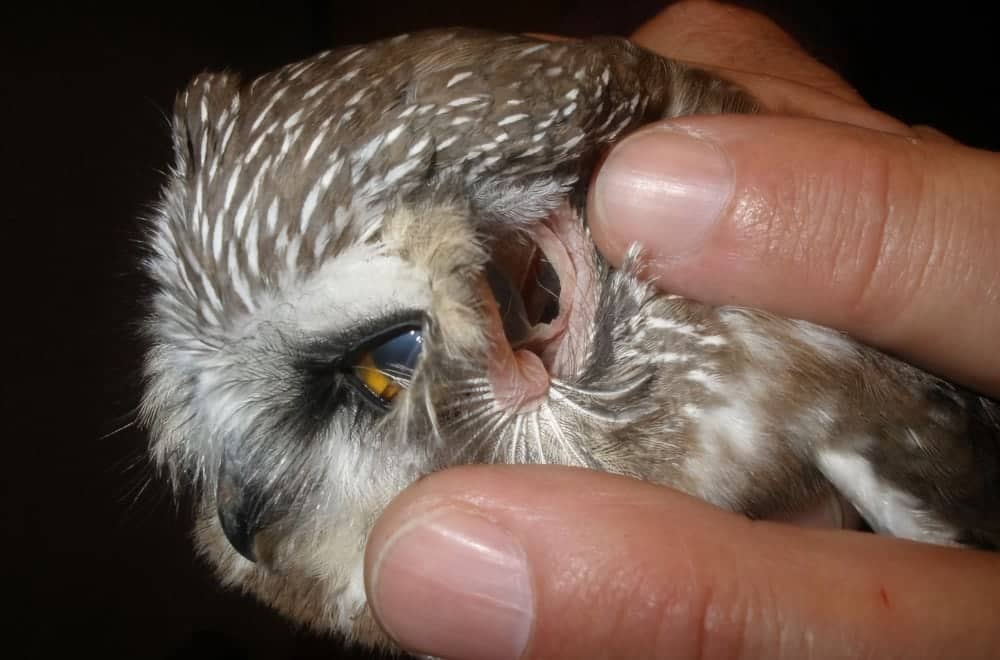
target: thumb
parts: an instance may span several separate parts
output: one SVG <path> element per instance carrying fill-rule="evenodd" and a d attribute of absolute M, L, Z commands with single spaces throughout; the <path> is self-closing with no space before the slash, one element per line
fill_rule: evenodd
<path fill-rule="evenodd" d="M 365 569 L 369 602 L 382 627 L 408 651 L 454 660 L 530 660 L 538 658 L 764 658 L 775 659 L 869 657 L 891 658 L 990 657 L 998 642 L 992 604 L 1000 584 L 1000 564 L 994 554 L 942 548 L 852 532 L 807 529 L 776 523 L 753 522 L 666 488 L 600 472 L 554 466 L 479 466 L 450 469 L 425 478 L 399 496 L 379 519 L 368 541 Z"/>
<path fill-rule="evenodd" d="M 1000 392 L 1000 353 L 994 349 L 1000 325 L 1000 155 L 967 147 L 925 130 L 917 139 L 809 118 L 716 116 L 664 122 L 632 135 L 614 149 L 596 175 L 589 205 L 589 222 L 597 245 L 614 264 L 620 264 L 630 244 L 637 242 L 645 248 L 647 273 L 665 290 L 711 303 L 751 306 L 837 328 L 946 376 L 992 393 Z"/>

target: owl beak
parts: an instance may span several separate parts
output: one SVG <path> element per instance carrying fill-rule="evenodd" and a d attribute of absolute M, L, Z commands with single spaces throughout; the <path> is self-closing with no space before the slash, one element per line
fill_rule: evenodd
<path fill-rule="evenodd" d="M 251 562 L 256 562 L 257 558 L 254 549 L 254 539 L 258 530 L 254 520 L 258 517 L 249 503 L 255 498 L 244 498 L 239 487 L 232 478 L 224 478 L 220 475 L 217 493 L 217 513 L 223 531 L 230 544 L 238 553 Z"/>
<path fill-rule="evenodd" d="M 217 514 L 222 530 L 230 544 L 241 556 L 254 563 L 270 564 L 273 557 L 272 548 L 265 531 L 276 518 L 274 507 L 270 506 L 265 489 L 254 485 L 243 477 L 248 472 L 240 450 L 240 442 L 227 441 L 220 469 L 216 494 Z"/>

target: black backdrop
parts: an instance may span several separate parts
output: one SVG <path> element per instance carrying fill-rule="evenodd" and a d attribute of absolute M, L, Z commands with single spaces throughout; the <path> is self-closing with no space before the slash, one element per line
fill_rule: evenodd
<path fill-rule="evenodd" d="M 105 437 L 128 419 L 138 397 L 138 348 L 133 331 L 142 287 L 135 273 L 137 218 L 148 212 L 169 156 L 166 117 L 174 92 L 200 69 L 226 67 L 253 73 L 330 46 L 418 28 L 452 24 L 579 35 L 597 32 L 628 33 L 663 4 L 650 0 L 509 0 L 498 4 L 426 0 L 418 3 L 366 2 L 304 2 L 183 5 L 152 2 L 145 13 L 83 12 L 41 3 L 4 9 L 0 29 L 0 237 L 4 250 L 3 328 L 7 346 L 2 393 L 4 429 L 2 523 L 6 601 L 16 612 L 5 616 L 5 657 L 54 657 L 69 652 L 109 658 L 337 658 L 336 645 L 295 630 L 254 602 L 220 590 L 190 551 L 183 508 L 178 512 L 160 483 L 144 487 L 149 471 L 142 459 L 143 437 L 130 427 Z M 932 8 L 885 3 L 799 2 L 756 1 L 850 80 L 872 104 L 910 123 L 929 123 L 974 146 L 997 149 L 1000 138 L 994 126 L 998 56 L 989 21 L 952 3 Z"/>

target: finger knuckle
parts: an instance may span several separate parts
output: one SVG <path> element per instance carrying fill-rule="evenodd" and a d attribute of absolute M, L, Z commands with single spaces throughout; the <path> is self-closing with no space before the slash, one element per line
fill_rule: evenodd
<path fill-rule="evenodd" d="M 859 159 L 859 202 L 853 210 L 851 224 L 855 239 L 840 242 L 847 248 L 838 256 L 841 264 L 851 264 L 850 250 L 857 256 L 855 274 L 844 279 L 852 284 L 847 289 L 847 309 L 853 322 L 865 328 L 887 330 L 897 323 L 925 283 L 933 257 L 935 240 L 933 235 L 939 231 L 932 218 L 922 219 L 926 210 L 921 208 L 926 200 L 926 182 L 920 174 L 921 169 L 897 150 L 869 149 Z"/>

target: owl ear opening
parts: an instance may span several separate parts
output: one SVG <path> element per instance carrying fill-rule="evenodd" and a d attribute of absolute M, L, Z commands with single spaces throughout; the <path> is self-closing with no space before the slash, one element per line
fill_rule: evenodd
<path fill-rule="evenodd" d="M 174 106 L 173 131 L 174 150 L 180 172 L 191 173 L 200 169 L 218 152 L 224 150 L 227 139 L 227 131 L 231 131 L 234 118 L 239 109 L 239 77 L 229 72 L 205 72 L 194 77 L 177 97 Z"/>

